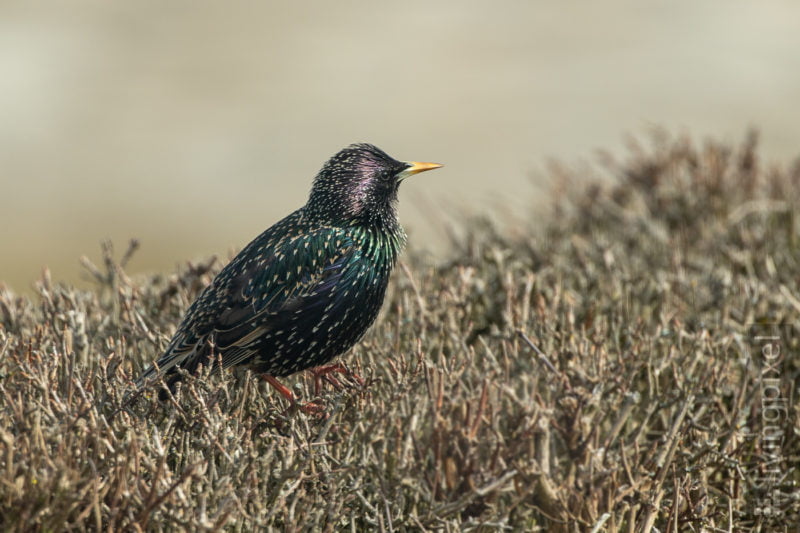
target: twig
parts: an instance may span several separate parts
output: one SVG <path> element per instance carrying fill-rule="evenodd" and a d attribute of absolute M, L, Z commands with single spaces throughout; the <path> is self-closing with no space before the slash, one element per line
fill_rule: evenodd
<path fill-rule="evenodd" d="M 677 446 L 679 430 L 690 408 L 694 402 L 694 394 L 690 394 L 684 403 L 680 412 L 675 419 L 668 433 L 665 444 L 656 460 L 656 465 L 659 469 L 653 483 L 651 494 L 654 494 L 652 502 L 648 505 L 644 515 L 640 531 L 645 532 L 652 531 L 653 527 L 661 501 L 664 495 L 663 483 L 672 461 L 672 457 Z"/>
<path fill-rule="evenodd" d="M 409 268 L 405 262 L 401 261 L 399 263 L 401 268 L 405 274 L 409 281 L 416 298 L 418 304 L 420 309 L 420 313 L 424 318 L 427 314 L 427 312 L 424 300 L 418 287 Z"/>
<path fill-rule="evenodd" d="M 537 355 L 541 364 L 542 363 L 551 373 L 558 374 L 558 371 L 543 352 L 530 340 L 524 332 L 521 329 L 516 331 L 517 333 L 528 345 Z"/>
<path fill-rule="evenodd" d="M 597 533 L 609 519 L 611 516 L 611 514 L 607 512 L 602 515 L 598 521 L 591 530 L 590 533 Z"/>

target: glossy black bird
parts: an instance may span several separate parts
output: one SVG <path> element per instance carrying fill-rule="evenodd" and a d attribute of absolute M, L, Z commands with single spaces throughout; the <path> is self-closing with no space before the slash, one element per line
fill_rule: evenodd
<path fill-rule="evenodd" d="M 161 374 L 171 388 L 180 378 L 179 366 L 192 374 L 199 366 L 220 360 L 223 368 L 244 365 L 250 367 L 291 400 L 292 394 L 274 378 L 324 365 L 353 346 L 375 320 L 383 301 L 391 271 L 407 238 L 398 221 L 396 208 L 398 187 L 405 178 L 423 171 L 439 168 L 440 164 L 397 161 L 375 146 L 368 144 L 353 144 L 333 156 L 316 175 L 307 204 L 262 233 L 226 265 L 190 307 L 165 352 L 139 379 L 140 384 Z"/>

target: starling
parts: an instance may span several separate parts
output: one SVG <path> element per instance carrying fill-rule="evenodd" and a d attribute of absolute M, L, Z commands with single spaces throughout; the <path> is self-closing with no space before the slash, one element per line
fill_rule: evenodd
<path fill-rule="evenodd" d="M 293 402 L 292 393 L 275 379 L 307 369 L 321 367 L 353 346 L 375 320 L 383 301 L 391 271 L 407 238 L 397 219 L 397 193 L 400 182 L 413 174 L 438 168 L 440 164 L 397 161 L 375 146 L 368 144 L 353 144 L 333 156 L 317 174 L 306 204 L 259 235 L 225 266 L 190 307 L 163 355 L 142 373 L 139 384 L 161 375 L 171 389 L 180 378 L 179 367 L 192 374 L 200 366 L 220 361 L 222 369 L 242 365 L 250 368 Z"/>

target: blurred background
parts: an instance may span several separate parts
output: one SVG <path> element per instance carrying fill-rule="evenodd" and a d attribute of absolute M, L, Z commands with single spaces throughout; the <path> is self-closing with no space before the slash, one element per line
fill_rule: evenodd
<path fill-rule="evenodd" d="M 774 163 L 789 164 L 798 154 L 797 130 L 800 119 L 800 3 L 793 0 L 760 2 L 518 1 L 290 2 L 104 1 L 44 2 L 3 0 L 0 11 L 0 282 L 25 293 L 46 265 L 55 279 L 81 284 L 80 255 L 100 258 L 100 241 L 112 238 L 120 255 L 132 237 L 142 242 L 128 273 L 170 271 L 185 260 L 227 255 L 304 202 L 312 179 L 325 160 L 350 142 L 371 141 L 398 159 L 444 162 L 446 168 L 407 181 L 401 190 L 400 214 L 415 248 L 443 255 L 446 225 L 456 211 L 477 214 L 502 210 L 521 215 L 547 207 L 547 161 L 557 159 L 571 165 L 593 160 L 598 149 L 622 152 L 625 134 L 641 135 L 657 125 L 671 132 L 738 142 L 752 125 L 761 131 L 761 154 Z"/>

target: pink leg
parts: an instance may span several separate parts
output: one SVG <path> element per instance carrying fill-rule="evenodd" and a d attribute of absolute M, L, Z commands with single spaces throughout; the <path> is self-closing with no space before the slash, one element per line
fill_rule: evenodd
<path fill-rule="evenodd" d="M 338 373 L 354 380 L 362 387 L 365 385 L 365 381 L 357 374 L 349 370 L 341 363 L 334 363 L 334 364 L 317 367 L 310 369 L 310 371 L 314 377 L 315 389 L 315 395 L 319 395 L 321 391 L 323 378 L 337 388 L 343 388 L 342 383 L 330 374 Z"/>
<path fill-rule="evenodd" d="M 311 402 L 303 404 L 297 404 L 296 400 L 292 392 L 287 387 L 282 384 L 273 376 L 266 374 L 261 374 L 258 376 L 267 382 L 280 394 L 290 401 L 294 405 L 298 405 L 299 409 L 304 412 L 310 414 L 318 414 L 324 411 L 324 409 L 321 405 Z"/>

